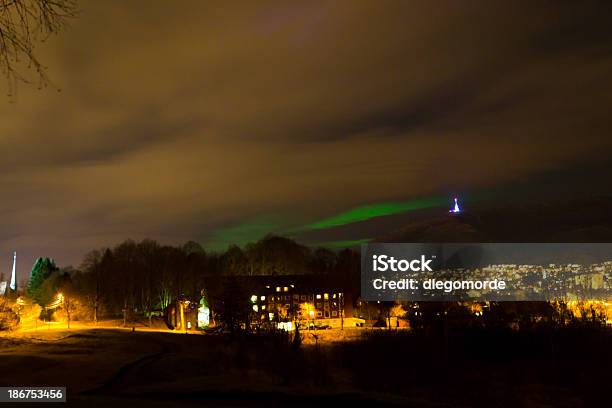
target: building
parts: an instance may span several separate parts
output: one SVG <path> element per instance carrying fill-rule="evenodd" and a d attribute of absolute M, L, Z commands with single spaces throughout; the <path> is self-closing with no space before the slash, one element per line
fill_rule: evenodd
<path fill-rule="evenodd" d="M 282 276 L 262 276 L 246 277 L 250 291 L 250 301 L 254 317 L 252 320 L 254 324 L 261 324 L 272 323 L 281 328 L 292 330 L 295 321 L 308 326 L 346 327 L 355 325 L 353 314 L 353 297 L 345 288 L 324 276 L 316 275 L 284 275 Z"/>
<path fill-rule="evenodd" d="M 186 331 L 211 328 L 217 325 L 215 319 L 224 313 L 232 314 L 242 326 L 246 321 L 254 328 L 274 328 L 293 330 L 297 322 L 303 327 L 330 327 L 334 328 L 353 327 L 364 320 L 353 318 L 353 297 L 344 285 L 326 275 L 276 275 L 274 276 L 238 276 L 220 277 L 206 281 L 206 289 L 202 290 L 200 299 L 188 299 L 181 297 L 167 307 L 165 311 L 165 321 L 170 329 Z"/>

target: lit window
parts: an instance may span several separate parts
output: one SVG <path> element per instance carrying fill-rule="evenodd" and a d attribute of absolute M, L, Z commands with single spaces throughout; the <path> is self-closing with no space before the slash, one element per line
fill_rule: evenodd
<path fill-rule="evenodd" d="M 334 293 L 332 296 L 332 298 L 334 298 L 335 299 L 337 295 Z"/>
<path fill-rule="evenodd" d="M 317 294 L 316 297 L 316 299 L 321 299 L 321 295 L 319 294 Z"/>
<path fill-rule="evenodd" d="M 261 301 L 265 301 L 266 297 L 265 296 L 261 296 L 260 299 Z"/>
<path fill-rule="evenodd" d="M 252 307 L 253 311 L 258 312 L 259 308 L 258 310 L 258 305 L 253 305 Z"/>
<path fill-rule="evenodd" d="M 280 292 L 281 290 L 281 288 L 280 287 L 276 287 L 276 292 Z"/>
<path fill-rule="evenodd" d="M 251 297 L 251 301 L 252 303 L 256 303 L 257 301 L 257 297 L 258 299 L 257 295 L 252 295 Z"/>
<path fill-rule="evenodd" d="M 324 299 L 327 300 L 329 299 L 329 294 L 327 293 L 324 294 Z"/>
<path fill-rule="evenodd" d="M 266 310 L 266 305 L 262 305 L 262 310 Z"/>
<path fill-rule="evenodd" d="M 272 321 L 274 317 L 274 313 L 269 313 L 268 316 L 270 321 Z"/>
<path fill-rule="evenodd" d="M 293 330 L 293 326 L 292 322 L 280 322 L 277 324 L 277 328 L 280 330 L 291 331 Z"/>
<path fill-rule="evenodd" d="M 283 287 L 283 291 L 286 292 L 288 291 L 288 287 L 284 286 L 286 287 Z"/>

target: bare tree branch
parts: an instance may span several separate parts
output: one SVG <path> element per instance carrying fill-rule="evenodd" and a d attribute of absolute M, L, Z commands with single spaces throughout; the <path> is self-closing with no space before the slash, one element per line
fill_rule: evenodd
<path fill-rule="evenodd" d="M 33 69 L 38 79 L 40 87 L 46 86 L 49 82 L 45 69 L 34 53 L 35 44 L 40 41 L 44 41 L 51 35 L 56 34 L 66 27 L 68 20 L 76 15 L 76 0 L 0 0 L 0 71 L 7 79 L 9 90 L 9 95 L 13 93 L 18 82 L 31 82 L 23 73 L 23 69 Z"/>

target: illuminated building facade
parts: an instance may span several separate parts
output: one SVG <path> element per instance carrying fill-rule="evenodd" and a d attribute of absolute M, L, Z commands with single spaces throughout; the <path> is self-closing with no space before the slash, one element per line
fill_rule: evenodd
<path fill-rule="evenodd" d="M 290 275 L 288 276 L 258 276 L 249 278 L 251 291 L 250 300 L 254 316 L 253 321 L 261 323 L 276 322 L 282 325 L 292 321 L 300 321 L 307 324 L 323 325 L 333 327 L 340 327 L 344 325 L 352 325 L 353 311 L 352 296 L 340 285 L 336 285 L 317 275 Z"/>
<path fill-rule="evenodd" d="M 343 285 L 336 282 L 331 277 L 319 275 L 284 275 L 280 276 L 236 276 L 211 280 L 207 282 L 208 295 L 222 307 L 229 304 L 233 310 L 244 318 L 243 311 L 249 314 L 247 321 L 254 328 L 268 328 L 272 327 L 290 331 L 294 329 L 296 323 L 300 323 L 301 327 L 344 327 L 355 326 L 353 311 L 353 298 Z M 170 329 L 187 331 L 215 327 L 215 317 L 224 312 L 214 308 L 215 303 L 209 304 L 205 296 L 206 291 L 202 289 L 199 301 L 181 298 L 170 304 L 165 311 L 165 320 Z"/>

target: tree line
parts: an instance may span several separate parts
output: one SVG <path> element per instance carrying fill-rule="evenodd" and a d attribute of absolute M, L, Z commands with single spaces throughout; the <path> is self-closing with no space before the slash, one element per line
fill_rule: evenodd
<path fill-rule="evenodd" d="M 90 311 L 91 319 L 96 320 L 104 316 L 150 317 L 153 313 L 165 310 L 171 303 L 180 298 L 197 300 L 207 288 L 220 292 L 211 298 L 231 298 L 230 292 L 242 293 L 230 279 L 235 276 L 318 274 L 334 277 L 357 289 L 359 282 L 359 254 L 349 249 L 336 252 L 323 248 L 311 249 L 288 238 L 270 235 L 242 248 L 232 244 L 225 252 L 208 252 L 198 243 L 191 241 L 179 246 L 162 245 L 153 240 L 146 239 L 142 241 L 127 240 L 113 247 L 89 251 L 79 268 L 58 268 L 50 258 L 40 258 L 34 266 L 28 286 L 28 294 L 42 306 L 51 301 L 54 295 L 60 291 L 74 299 L 79 299 L 80 303 Z"/>

